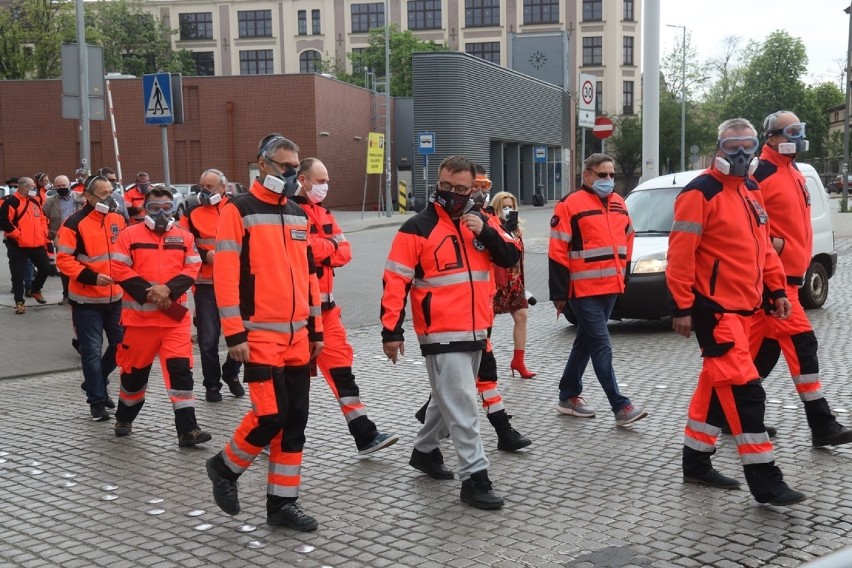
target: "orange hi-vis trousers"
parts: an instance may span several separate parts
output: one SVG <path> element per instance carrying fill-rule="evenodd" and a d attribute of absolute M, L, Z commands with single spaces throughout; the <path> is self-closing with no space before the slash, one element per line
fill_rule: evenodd
<path fill-rule="evenodd" d="M 117 347 L 116 362 L 121 370 L 120 379 L 121 385 L 118 405 L 115 416 L 118 422 L 132 423 L 144 405 L 149 375 L 154 359 L 159 355 L 165 386 L 174 410 L 176 431 L 180 435 L 198 428 L 195 413 L 195 398 L 193 390 L 191 330 L 187 324 L 174 327 L 126 326 L 123 341 Z"/>
<path fill-rule="evenodd" d="M 232 437 L 220 454 L 225 464 L 235 476 L 241 475 L 268 444 L 270 449 L 267 494 L 271 496 L 296 499 L 299 493 L 301 464 L 309 406 L 310 373 L 309 366 L 309 342 L 306 334 L 291 345 L 253 340 L 251 331 L 249 335 L 250 362 L 245 364 L 243 381 L 247 383 L 252 408 L 243 418 Z"/>
<path fill-rule="evenodd" d="M 369 418 L 365 407 L 360 398 L 360 391 L 352 371 L 354 356 L 352 345 L 348 341 L 346 331 L 342 323 L 340 307 L 336 307 L 322 312 L 324 348 L 317 358 L 316 363 L 337 400 L 352 435 L 359 450 L 367 446 L 378 434 L 376 426 Z"/>

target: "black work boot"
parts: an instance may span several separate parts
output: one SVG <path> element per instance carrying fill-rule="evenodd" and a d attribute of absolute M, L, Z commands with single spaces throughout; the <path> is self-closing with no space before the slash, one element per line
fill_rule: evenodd
<path fill-rule="evenodd" d="M 295 499 L 288 499 L 267 495 L 267 524 L 271 526 L 284 526 L 302 532 L 308 532 L 315 531 L 319 525 L 316 519 L 305 513 L 297 503 Z"/>
<path fill-rule="evenodd" d="M 837 422 L 836 418 L 831 411 L 826 400 L 823 398 L 811 401 L 805 401 L 805 409 L 808 422 L 812 432 L 812 443 L 814 447 L 835 446 L 852 442 L 852 431 Z"/>
<path fill-rule="evenodd" d="M 219 453 L 206 460 L 206 468 L 209 479 L 213 482 L 213 494 L 216 504 L 225 512 L 231 515 L 237 515 L 240 511 L 236 475 L 229 471 L 222 459 Z"/>
<path fill-rule="evenodd" d="M 229 390 L 234 397 L 237 398 L 243 397 L 245 394 L 245 389 L 240 382 L 239 377 L 223 377 L 222 379 L 224 383 L 228 386 Z"/>
<path fill-rule="evenodd" d="M 512 427 L 505 410 L 501 410 L 497 412 L 486 414 L 497 434 L 498 438 L 498 450 L 502 451 L 513 452 L 528 446 L 532 443 L 530 440 L 522 435 Z"/>
<path fill-rule="evenodd" d="M 757 502 L 781 506 L 791 505 L 803 501 L 807 498 L 803 493 L 793 490 L 784 482 L 782 471 L 772 462 L 767 463 L 749 464 L 743 466 L 744 473 L 751 492 Z"/>
<path fill-rule="evenodd" d="M 480 509 L 497 509 L 502 508 L 504 504 L 504 500 L 493 491 L 493 487 L 488 477 L 487 470 L 480 470 L 480 471 L 472 473 L 470 477 L 462 482 L 460 496 L 460 500 L 464 503 Z"/>
<path fill-rule="evenodd" d="M 454 475 L 452 471 L 444 465 L 443 457 L 439 449 L 435 448 L 432 452 L 428 453 L 423 452 L 413 449 L 412 455 L 409 462 L 412 467 L 426 474 L 433 479 L 444 480 L 453 479 Z"/>
<path fill-rule="evenodd" d="M 684 483 L 700 484 L 723 489 L 740 489 L 740 482 L 736 479 L 725 476 L 713 468 L 711 460 L 711 455 L 715 452 L 700 452 L 684 445 L 682 462 Z"/>

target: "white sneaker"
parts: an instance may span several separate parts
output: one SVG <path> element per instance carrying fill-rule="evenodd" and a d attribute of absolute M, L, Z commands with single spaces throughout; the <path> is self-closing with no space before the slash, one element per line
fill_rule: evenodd
<path fill-rule="evenodd" d="M 579 417 L 590 418 L 595 416 L 595 411 L 582 397 L 578 396 L 564 401 L 560 400 L 555 409 L 562 414 L 575 416 Z"/>

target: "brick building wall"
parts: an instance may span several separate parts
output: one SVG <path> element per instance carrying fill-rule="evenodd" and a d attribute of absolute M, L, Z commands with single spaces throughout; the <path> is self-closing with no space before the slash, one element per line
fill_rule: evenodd
<path fill-rule="evenodd" d="M 371 95 L 369 91 L 314 74 L 218 77 L 188 77 L 183 79 L 185 124 L 168 126 L 171 183 L 195 183 L 203 170 L 209 167 L 220 168 L 232 182 L 249 183 L 249 170 L 255 161 L 258 141 L 271 132 L 280 132 L 300 145 L 300 157 L 315 156 L 324 161 L 329 169 L 331 184 L 327 206 L 342 208 L 360 208 L 365 177 L 366 141 L 372 118 Z M 61 119 L 61 80 L 40 81 L 3 81 L 0 96 L 0 180 L 47 171 L 51 177 L 64 173 L 72 176 L 79 163 L 79 136 L 78 121 Z M 141 78 L 112 80 L 110 84 L 113 100 L 124 184 L 131 184 L 137 171 L 146 170 L 156 182 L 163 178 L 160 128 L 144 124 Z M 91 122 L 91 169 L 116 165 L 109 120 Z M 369 191 L 367 207 L 375 207 L 376 192 Z"/>

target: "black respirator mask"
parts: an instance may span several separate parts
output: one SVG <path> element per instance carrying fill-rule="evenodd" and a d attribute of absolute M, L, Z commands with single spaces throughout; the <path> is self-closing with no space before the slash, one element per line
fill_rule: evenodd
<path fill-rule="evenodd" d="M 474 202 L 469 195 L 464 195 L 456 193 L 452 191 L 446 191 L 436 188 L 432 196 L 432 200 L 443 208 L 451 218 L 455 219 L 460 217 L 471 210 L 474 206 Z"/>
<path fill-rule="evenodd" d="M 111 195 L 105 198 L 100 200 L 94 205 L 94 209 L 102 214 L 106 214 L 114 212 L 117 210 L 117 203 Z"/>
<path fill-rule="evenodd" d="M 198 194 L 198 200 L 201 205 L 217 205 L 222 199 L 222 195 L 219 193 L 214 193 L 204 190 Z"/>

